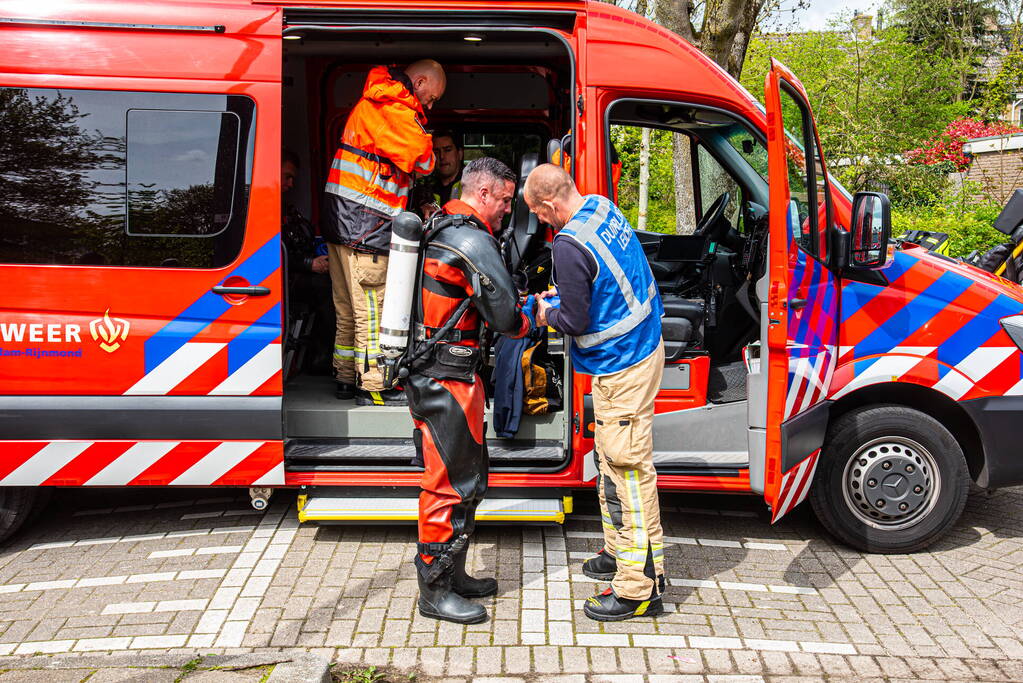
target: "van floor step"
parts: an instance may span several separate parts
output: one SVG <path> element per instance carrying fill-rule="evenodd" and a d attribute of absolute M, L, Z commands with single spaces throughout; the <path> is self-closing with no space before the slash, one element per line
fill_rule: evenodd
<path fill-rule="evenodd" d="M 285 452 L 285 460 L 324 463 L 343 460 L 355 460 L 359 461 L 378 460 L 396 461 L 407 463 L 415 456 L 415 449 L 411 441 L 395 443 L 351 443 L 302 441 L 289 443 Z M 487 443 L 491 461 L 559 461 L 563 459 L 563 450 L 561 445 L 551 446 L 525 446 L 519 447 Z"/>
<path fill-rule="evenodd" d="M 415 522 L 418 518 L 418 497 L 358 497 L 310 494 L 298 496 L 298 517 L 301 522 L 313 521 L 322 522 Z M 520 522 L 563 523 L 567 512 L 572 512 L 572 498 L 503 498 L 487 497 L 476 510 L 476 522 Z"/>

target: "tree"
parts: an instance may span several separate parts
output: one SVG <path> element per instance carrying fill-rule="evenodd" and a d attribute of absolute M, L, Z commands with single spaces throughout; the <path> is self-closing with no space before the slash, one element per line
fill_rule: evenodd
<path fill-rule="evenodd" d="M 749 42 L 766 9 L 774 8 L 775 3 L 764 0 L 683 0 L 658 0 L 655 9 L 656 21 L 684 38 L 697 47 L 737 79 L 741 74 Z"/>
<path fill-rule="evenodd" d="M 771 0 L 674 0 L 657 0 L 655 12 L 656 20 L 697 47 L 737 80 L 741 75 L 750 40 L 765 11 L 777 5 Z M 676 226 L 679 232 L 691 233 L 695 227 L 694 187 L 692 177 L 690 140 L 687 136 L 675 134 L 673 149 L 673 169 L 675 181 Z"/>
<path fill-rule="evenodd" d="M 957 100 L 971 100 L 977 95 L 979 83 L 975 77 L 986 55 L 997 41 L 996 33 L 998 28 L 999 12 L 994 0 L 889 0 L 888 6 L 894 25 L 904 30 L 908 41 L 923 48 L 925 54 L 959 63 L 962 69 L 960 76 L 960 92 L 956 95 Z"/>
<path fill-rule="evenodd" d="M 794 70 L 806 87 L 818 126 L 823 149 L 830 163 L 829 169 L 853 190 L 875 187 L 879 178 L 892 179 L 892 171 L 903 167 L 901 155 L 908 150 L 918 147 L 953 120 L 967 113 L 970 103 L 959 101 L 961 64 L 956 58 L 928 53 L 924 45 L 910 41 L 904 30 L 894 28 L 881 31 L 870 41 L 861 40 L 854 33 L 842 30 L 775 36 L 758 36 L 750 46 L 745 84 L 751 90 L 760 88 L 771 57 L 776 57 Z M 919 173 L 909 168 L 906 173 Z"/>
<path fill-rule="evenodd" d="M 653 18 L 661 25 L 677 34 L 698 48 L 738 80 L 741 75 L 748 47 L 760 21 L 780 4 L 779 0 L 657 0 L 651 3 L 646 0 L 606 0 L 612 3 L 635 11 L 646 16 L 653 10 Z M 672 148 L 673 176 L 673 192 L 676 215 L 675 227 L 678 232 L 691 232 L 695 227 L 695 208 L 689 140 L 687 136 L 676 134 L 673 138 Z M 799 7 L 808 5 L 807 0 L 798 0 Z"/>

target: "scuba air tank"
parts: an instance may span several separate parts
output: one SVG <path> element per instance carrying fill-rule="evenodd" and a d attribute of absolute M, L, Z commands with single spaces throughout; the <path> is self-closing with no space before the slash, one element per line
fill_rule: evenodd
<path fill-rule="evenodd" d="M 386 286 L 380 328 L 380 347 L 386 363 L 393 367 L 398 358 L 405 353 L 409 340 L 412 305 L 416 294 L 415 290 L 423 229 L 422 221 L 415 213 L 402 212 L 392 220 L 392 234 L 386 278 Z"/>

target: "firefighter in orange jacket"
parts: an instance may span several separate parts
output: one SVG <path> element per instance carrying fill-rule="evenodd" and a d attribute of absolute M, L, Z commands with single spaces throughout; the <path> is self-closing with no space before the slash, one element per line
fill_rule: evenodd
<path fill-rule="evenodd" d="M 425 112 L 442 96 L 447 82 L 442 67 L 434 60 L 420 60 L 405 68 L 378 66 L 369 71 L 362 96 L 350 113 L 325 186 L 322 233 L 329 246 L 329 266 L 337 321 L 333 361 L 338 399 L 356 398 L 358 405 L 405 405 L 405 396 L 396 390 L 384 390 L 382 373 L 377 366 L 380 314 L 383 304 L 392 219 L 406 207 L 415 174 L 430 174 L 434 165 L 432 139 L 425 129 Z"/>

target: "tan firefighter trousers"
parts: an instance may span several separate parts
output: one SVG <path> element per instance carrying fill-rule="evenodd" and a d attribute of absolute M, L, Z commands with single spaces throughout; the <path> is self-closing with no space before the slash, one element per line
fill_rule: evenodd
<path fill-rule="evenodd" d="M 654 400 L 660 384 L 664 365 L 663 341 L 650 356 L 629 368 L 610 375 L 593 377 L 592 394 L 595 422 L 595 454 L 598 464 L 598 487 L 605 541 L 605 552 L 617 558 L 617 571 L 611 585 L 618 597 L 636 600 L 646 600 L 663 589 L 663 537 L 653 457 L 653 434 Z"/>
<path fill-rule="evenodd" d="M 333 360 L 336 381 L 355 384 L 360 388 L 374 393 L 383 390 L 382 372 L 377 368 L 377 357 L 380 353 L 379 344 L 380 318 L 383 304 L 388 257 L 384 255 L 359 252 L 345 245 L 328 244 L 329 267 L 336 315 L 336 333 Z"/>

